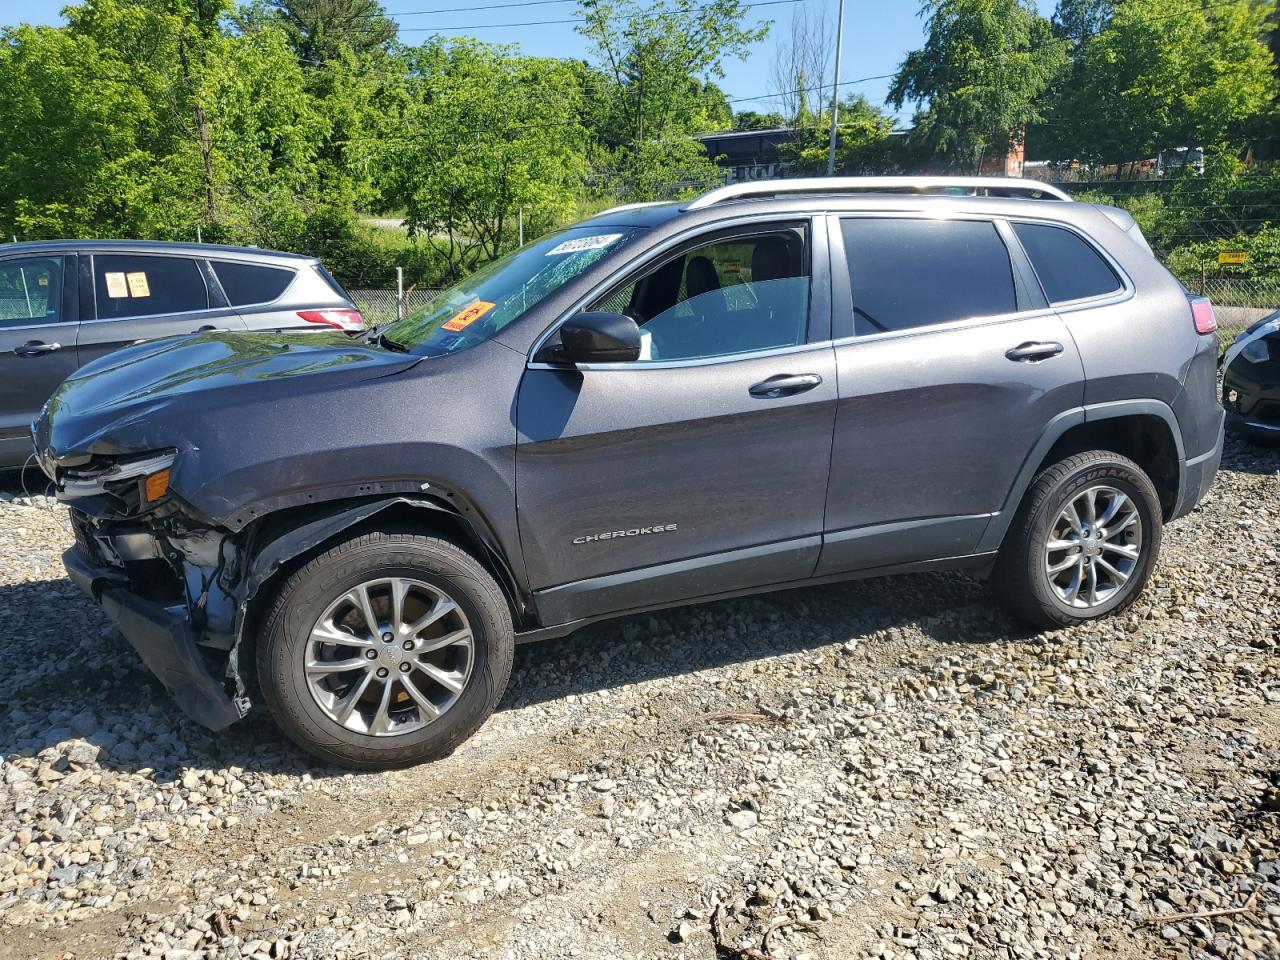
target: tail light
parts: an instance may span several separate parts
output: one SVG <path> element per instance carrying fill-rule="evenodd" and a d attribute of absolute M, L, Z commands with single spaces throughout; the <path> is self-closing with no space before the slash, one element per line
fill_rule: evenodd
<path fill-rule="evenodd" d="M 300 319 L 310 323 L 329 326 L 349 333 L 360 332 L 365 328 L 362 314 L 357 309 L 331 308 L 329 309 L 307 310 L 297 312 Z"/>
<path fill-rule="evenodd" d="M 1214 333 L 1217 329 L 1217 321 L 1213 307 L 1209 299 L 1204 297 L 1192 297 L 1190 300 L 1194 325 L 1198 334 L 1207 334 Z"/>

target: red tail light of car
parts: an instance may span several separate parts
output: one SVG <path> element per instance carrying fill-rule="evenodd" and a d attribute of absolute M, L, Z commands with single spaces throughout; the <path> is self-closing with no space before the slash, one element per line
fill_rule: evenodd
<path fill-rule="evenodd" d="M 299 311 L 298 316 L 305 322 L 330 326 L 348 333 L 354 333 L 363 331 L 364 327 L 363 317 L 360 311 L 353 309 L 332 308 L 324 309 Z"/>
<path fill-rule="evenodd" d="M 1190 299 L 1195 330 L 1200 334 L 1214 333 L 1217 329 L 1217 319 L 1211 301 L 1204 297 L 1194 297 Z"/>

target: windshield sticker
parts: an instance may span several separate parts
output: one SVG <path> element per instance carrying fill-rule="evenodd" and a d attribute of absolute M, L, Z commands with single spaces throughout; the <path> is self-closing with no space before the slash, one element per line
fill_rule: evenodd
<path fill-rule="evenodd" d="M 145 298 L 150 296 L 146 272 L 131 272 L 126 275 L 130 295 L 135 298 Z"/>
<path fill-rule="evenodd" d="M 564 241 L 546 252 L 545 256 L 553 256 L 600 249 L 608 246 L 621 237 L 622 233 L 610 233 L 577 238 Z"/>
<path fill-rule="evenodd" d="M 108 272 L 104 274 L 108 297 L 113 298 L 127 298 L 129 295 L 124 272 Z"/>
<path fill-rule="evenodd" d="M 442 329 L 454 332 L 461 331 L 477 320 L 494 307 L 496 303 L 477 300 L 466 307 L 442 324 Z"/>

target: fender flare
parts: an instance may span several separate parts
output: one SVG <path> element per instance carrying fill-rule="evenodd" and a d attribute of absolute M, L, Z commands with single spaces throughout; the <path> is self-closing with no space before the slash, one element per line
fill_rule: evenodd
<path fill-rule="evenodd" d="M 263 584 L 291 560 L 327 541 L 337 534 L 394 506 L 405 505 L 446 515 L 460 524 L 474 544 L 497 569 L 499 583 L 516 611 L 532 610 L 531 604 L 497 543 L 482 525 L 450 505 L 425 497 L 414 497 L 401 495 L 353 502 L 336 503 L 321 515 L 288 530 L 264 545 L 250 560 L 239 591 L 240 611 L 236 628 L 238 642 L 248 604 L 257 594 Z"/>
<path fill-rule="evenodd" d="M 1000 511 L 991 518 L 981 538 L 977 552 L 988 552 L 998 550 L 1010 525 L 1017 508 L 1034 479 L 1038 467 L 1055 444 L 1071 429 L 1082 424 L 1130 416 L 1155 416 L 1164 421 L 1172 436 L 1175 445 L 1178 473 L 1176 501 L 1185 487 L 1186 457 L 1181 429 L 1172 408 L 1162 401 L 1153 399 L 1132 399 L 1106 402 L 1078 407 L 1061 412 L 1051 420 L 1024 461 Z"/>

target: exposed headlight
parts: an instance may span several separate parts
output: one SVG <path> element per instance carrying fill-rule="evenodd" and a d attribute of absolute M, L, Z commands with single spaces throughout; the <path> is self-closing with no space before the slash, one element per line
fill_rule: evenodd
<path fill-rule="evenodd" d="M 88 476 L 67 475 L 62 484 L 60 492 L 63 499 L 77 499 L 97 496 L 107 493 L 119 493 L 127 487 L 136 486 L 140 503 L 144 505 L 150 505 L 163 498 L 167 492 L 171 469 L 177 455 L 174 450 L 118 462 L 105 469 Z"/>
<path fill-rule="evenodd" d="M 1269 361 L 1270 357 L 1270 353 L 1267 339 L 1259 338 L 1244 345 L 1240 352 L 1240 356 L 1249 361 L 1255 363 L 1261 363 Z"/>

